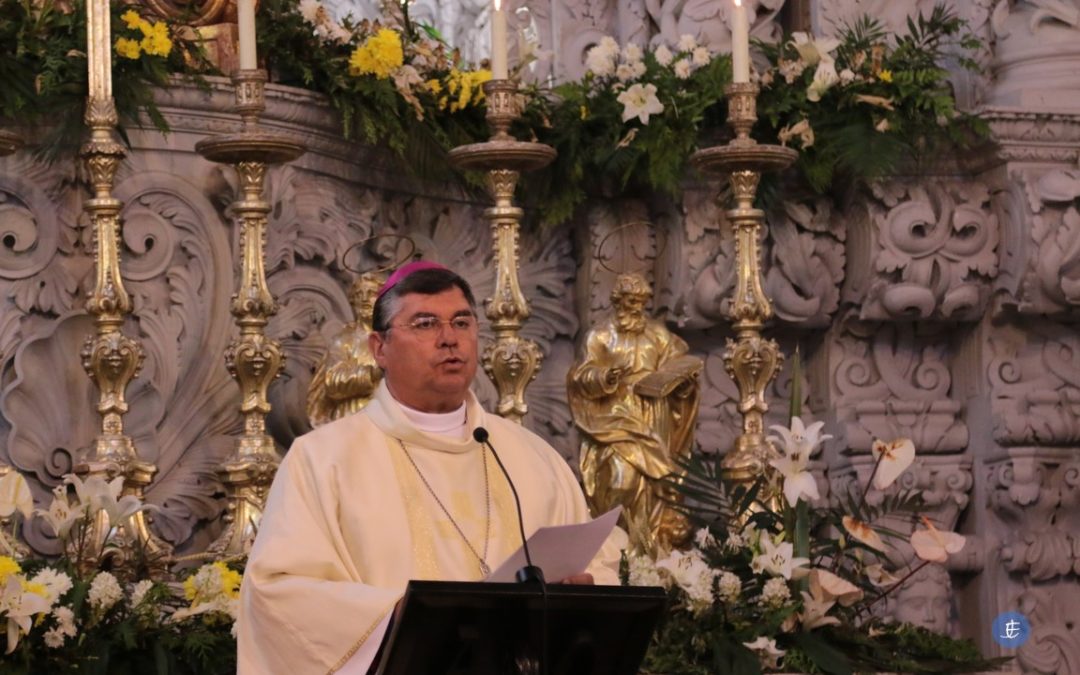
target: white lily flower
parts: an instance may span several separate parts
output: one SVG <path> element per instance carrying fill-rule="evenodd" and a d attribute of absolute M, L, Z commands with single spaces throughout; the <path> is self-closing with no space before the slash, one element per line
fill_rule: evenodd
<path fill-rule="evenodd" d="M 786 456 L 770 460 L 769 464 L 778 470 L 784 478 L 783 485 L 783 491 L 786 499 L 792 507 L 796 506 L 800 498 L 805 496 L 808 503 L 813 500 L 818 500 L 820 496 L 815 478 L 807 469 L 807 460 L 798 455 L 794 457 Z"/>
<path fill-rule="evenodd" d="M 149 510 L 150 506 L 145 504 L 137 497 L 133 495 L 122 496 L 124 480 L 123 476 L 118 476 L 111 481 L 107 482 L 100 476 L 92 476 L 84 482 L 72 473 L 64 478 L 73 485 L 79 498 L 82 510 L 89 506 L 91 514 L 101 509 L 108 515 L 110 526 L 117 526 L 123 523 L 133 515 L 144 510 Z"/>
<path fill-rule="evenodd" d="M 800 417 L 794 415 L 791 419 L 791 428 L 780 425 L 774 425 L 770 428 L 778 433 L 780 437 L 770 436 L 768 440 L 773 441 L 783 441 L 782 445 L 785 452 L 788 456 L 800 455 L 808 459 L 813 455 L 817 447 L 826 440 L 833 438 L 830 434 L 820 434 L 824 426 L 824 421 L 815 422 L 807 428 Z"/>
<path fill-rule="evenodd" d="M 824 60 L 832 60 L 831 52 L 840 45 L 840 40 L 832 38 L 824 38 L 816 40 L 805 32 L 794 32 L 792 36 L 794 46 L 803 61 L 809 66 L 813 66 Z"/>
<path fill-rule="evenodd" d="M 802 557 L 793 557 L 793 544 L 789 542 L 775 543 L 771 537 L 763 535 L 760 540 L 762 553 L 754 558 L 751 564 L 753 571 L 758 574 L 764 573 L 790 580 L 794 573 L 795 577 L 803 576 L 804 570 L 799 570 L 809 564 L 809 559 Z"/>
<path fill-rule="evenodd" d="M 86 514 L 86 507 L 77 509 L 73 508 L 67 497 L 65 489 L 61 486 L 54 490 L 54 499 L 47 510 L 38 510 L 38 514 L 49 524 L 56 536 L 62 539 L 66 538 L 73 525 Z"/>
<path fill-rule="evenodd" d="M 862 590 L 850 582 L 824 569 L 816 568 L 809 573 L 809 586 L 813 596 L 837 601 L 841 606 L 848 607 L 861 599 L 864 594 Z"/>
<path fill-rule="evenodd" d="M 852 537 L 871 548 L 884 552 L 886 547 L 884 542 L 877 532 L 866 523 L 851 516 L 843 516 L 842 521 L 843 527 Z"/>
<path fill-rule="evenodd" d="M 34 507 L 33 497 L 25 477 L 20 473 L 12 469 L 0 478 L 0 518 L 8 518 L 16 511 L 20 512 L 26 519 L 33 515 Z"/>
<path fill-rule="evenodd" d="M 764 636 L 761 636 L 751 642 L 744 642 L 743 645 L 755 653 L 758 657 L 763 668 L 774 669 L 779 668 L 780 659 L 785 655 L 786 651 L 777 648 L 775 640 Z"/>
<path fill-rule="evenodd" d="M 22 586 L 23 579 L 21 575 L 11 574 L 7 580 L 0 601 L 0 615 L 7 615 L 7 654 L 13 652 L 22 636 L 29 633 L 34 615 L 49 612 L 50 604 L 48 600 L 40 595 L 24 590 Z"/>
<path fill-rule="evenodd" d="M 874 487 L 879 490 L 885 490 L 913 463 L 916 452 L 913 442 L 906 438 L 900 438 L 887 443 L 878 440 L 873 443 L 872 451 L 877 467 L 873 481 Z"/>
<path fill-rule="evenodd" d="M 642 124 L 647 125 L 649 121 L 650 115 L 661 114 L 664 110 L 664 106 L 658 99 L 656 95 L 657 87 L 652 83 L 644 85 L 637 83 L 620 93 L 616 100 L 624 106 L 622 117 L 624 123 L 636 117 Z"/>
<path fill-rule="evenodd" d="M 840 81 L 839 75 L 837 73 L 834 62 L 830 59 L 822 59 L 818 64 L 812 83 L 807 87 L 807 99 L 812 102 L 819 102 L 825 92 Z"/>
<path fill-rule="evenodd" d="M 839 618 L 826 615 L 835 603 L 834 601 L 802 591 L 804 611 L 799 614 L 799 620 L 804 630 L 808 631 L 823 626 L 840 624 Z"/>
<path fill-rule="evenodd" d="M 966 540 L 963 536 L 953 532 L 938 530 L 928 518 L 923 515 L 922 520 L 928 529 L 914 531 L 910 538 L 910 542 L 917 556 L 924 561 L 942 563 L 946 562 L 950 554 L 958 553 L 964 547 Z"/>

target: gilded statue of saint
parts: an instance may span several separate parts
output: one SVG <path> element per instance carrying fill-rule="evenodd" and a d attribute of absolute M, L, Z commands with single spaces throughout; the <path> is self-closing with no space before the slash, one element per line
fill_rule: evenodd
<path fill-rule="evenodd" d="M 670 504 L 680 500 L 672 485 L 659 479 L 681 473 L 678 463 L 690 454 L 700 395 L 699 376 L 703 366 L 701 359 L 688 355 L 688 345 L 659 322 L 648 317 L 644 309 L 652 294 L 648 282 L 639 274 L 620 274 L 611 293 L 613 315 L 589 331 L 584 346 L 584 354 L 568 374 L 568 391 L 572 414 L 582 436 L 580 461 L 585 493 L 594 514 L 605 512 L 618 504 L 624 507 L 622 522 L 636 551 L 656 555 L 686 544 L 691 530 L 684 514 Z"/>
<path fill-rule="evenodd" d="M 310 423 L 316 427 L 360 410 L 368 403 L 383 374 L 368 349 L 368 335 L 371 331 L 374 305 L 378 291 L 386 279 L 381 273 L 364 273 L 353 284 L 348 295 L 356 320 L 345 325 L 340 332 L 331 342 L 310 383 L 307 401 L 307 412 Z"/>

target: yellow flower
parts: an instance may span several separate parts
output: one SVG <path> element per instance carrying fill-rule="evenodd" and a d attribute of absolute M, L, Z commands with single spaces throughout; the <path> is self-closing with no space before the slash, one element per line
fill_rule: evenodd
<path fill-rule="evenodd" d="M 214 564 L 218 567 L 220 572 L 222 585 L 222 593 L 230 599 L 235 599 L 239 597 L 239 590 L 242 578 L 241 574 L 231 569 L 224 562 L 215 562 Z"/>
<path fill-rule="evenodd" d="M 580 109 L 580 119 L 583 120 L 587 119 L 589 112 L 587 106 L 581 104 Z"/>
<path fill-rule="evenodd" d="M 425 84 L 429 91 L 433 94 L 438 95 L 442 90 L 442 84 L 436 79 L 430 79 Z"/>
<path fill-rule="evenodd" d="M 141 52 L 140 45 L 138 41 L 125 38 L 119 38 L 116 43 L 115 48 L 118 55 L 125 58 L 134 60 L 138 58 Z"/>
<path fill-rule="evenodd" d="M 382 28 L 374 35 L 370 37 L 352 53 L 349 62 L 350 74 L 357 75 L 373 74 L 380 79 L 387 79 L 391 73 L 403 64 L 404 55 L 400 37 L 396 31 L 386 28 Z"/>
<path fill-rule="evenodd" d="M 130 9 L 121 15 L 121 19 L 129 29 L 137 29 L 143 21 L 142 19 L 136 11 Z"/>
<path fill-rule="evenodd" d="M 156 22 L 149 31 L 143 31 L 146 35 L 140 43 L 142 50 L 150 55 L 165 57 L 171 52 L 172 42 L 169 36 L 167 26 L 161 22 Z"/>
<path fill-rule="evenodd" d="M 13 574 L 19 574 L 22 570 L 20 565 L 12 558 L 8 556 L 0 556 L 0 584 L 6 582 L 7 578 Z"/>
<path fill-rule="evenodd" d="M 887 83 L 891 83 L 893 79 L 893 76 L 890 70 L 882 69 L 878 74 L 878 78 L 882 81 Z"/>

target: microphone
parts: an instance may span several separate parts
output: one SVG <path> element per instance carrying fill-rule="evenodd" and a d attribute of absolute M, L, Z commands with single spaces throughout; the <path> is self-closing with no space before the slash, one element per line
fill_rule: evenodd
<path fill-rule="evenodd" d="M 548 675 L 549 669 L 548 659 L 549 643 L 549 624 L 550 620 L 548 591 L 542 569 L 533 565 L 524 529 L 522 509 L 516 488 L 509 474 L 490 441 L 488 431 L 483 427 L 476 427 L 473 431 L 473 438 L 479 443 L 487 447 L 491 452 L 511 489 L 516 505 L 519 529 L 527 565 L 516 572 L 515 578 L 520 583 L 538 583 L 542 599 L 542 615 L 541 642 L 538 663 L 540 675 Z"/>
<path fill-rule="evenodd" d="M 518 582 L 538 582 L 542 587 L 545 582 L 541 568 L 533 565 L 524 529 L 522 509 L 516 488 L 507 470 L 489 440 L 489 432 L 483 427 L 476 427 L 473 431 L 473 439 L 488 448 L 492 454 L 510 487 L 515 501 L 520 535 L 523 543 L 523 550 L 526 560 L 526 566 L 520 569 L 515 575 Z"/>

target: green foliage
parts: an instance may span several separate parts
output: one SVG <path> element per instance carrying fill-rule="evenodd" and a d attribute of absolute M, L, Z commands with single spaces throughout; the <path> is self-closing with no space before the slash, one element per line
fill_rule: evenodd
<path fill-rule="evenodd" d="M 63 3 L 52 0 L 0 0 L 0 116 L 27 126 L 42 125 L 50 131 L 38 147 L 49 157 L 63 151 L 72 152 L 85 139 L 86 131 L 83 120 L 88 84 L 88 70 L 86 52 L 86 0 Z M 161 132 L 167 131 L 167 124 L 153 101 L 153 88 L 167 86 L 172 75 L 182 75 L 198 79 L 198 74 L 210 71 L 199 46 L 180 37 L 175 26 L 168 29 L 174 46 L 167 56 L 143 55 L 134 60 L 113 55 L 113 92 L 119 116 L 123 124 L 133 124 L 143 112 Z M 131 7 L 115 2 L 112 6 L 113 35 L 124 35 L 124 30 L 120 15 Z"/>
<path fill-rule="evenodd" d="M 981 47 L 981 42 L 967 31 L 966 23 L 942 3 L 926 15 L 921 14 L 908 19 L 906 32 L 895 37 L 895 46 L 888 47 L 884 27 L 874 19 L 862 17 L 839 33 L 832 73 L 839 80 L 827 88 L 816 102 L 806 95 L 822 67 L 811 64 L 804 68 L 792 40 L 787 38 L 778 45 L 762 45 L 774 67 L 764 75 L 764 85 L 758 102 L 760 139 L 784 141 L 784 132 L 803 119 L 813 131 L 813 143 L 800 142 L 801 151 L 796 168 L 815 192 L 841 195 L 853 185 L 903 170 L 915 169 L 952 146 L 967 145 L 987 131 L 983 122 L 957 111 L 945 63 L 954 59 L 965 69 L 979 70 L 973 56 Z"/>

